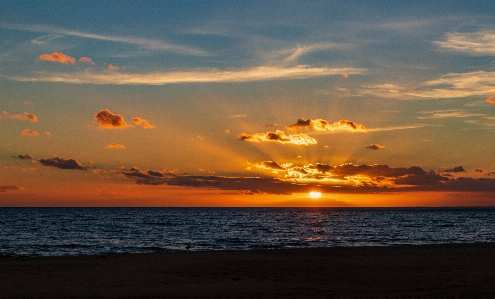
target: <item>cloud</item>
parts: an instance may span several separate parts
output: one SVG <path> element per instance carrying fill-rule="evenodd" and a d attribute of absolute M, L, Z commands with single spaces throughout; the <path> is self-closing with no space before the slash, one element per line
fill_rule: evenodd
<path fill-rule="evenodd" d="M 449 73 L 436 79 L 424 82 L 422 87 L 412 91 L 408 91 L 407 94 L 413 96 L 425 98 L 455 98 L 473 96 L 477 96 L 489 94 L 495 90 L 495 82 L 493 79 L 495 75 L 495 72 L 475 71 L 476 72 L 458 73 Z"/>
<path fill-rule="evenodd" d="M 466 171 L 462 166 L 458 166 L 451 169 L 447 169 L 443 171 L 445 172 L 466 172 Z"/>
<path fill-rule="evenodd" d="M 121 115 L 112 113 L 107 109 L 103 109 L 94 115 L 94 118 L 99 125 L 100 129 L 120 129 L 127 128 L 128 124 L 124 121 L 124 119 Z"/>
<path fill-rule="evenodd" d="M 36 32 L 41 32 L 49 34 L 72 36 L 90 39 L 101 40 L 112 42 L 131 44 L 138 46 L 145 49 L 169 51 L 184 55 L 203 56 L 211 55 L 208 52 L 198 49 L 192 47 L 169 43 L 159 40 L 145 38 L 125 36 L 125 37 L 96 34 L 79 31 L 71 30 L 49 26 L 37 25 L 7 24 L 1 24 L 0 27 L 18 30 Z"/>
<path fill-rule="evenodd" d="M 252 195 L 266 193 L 287 195 L 308 192 L 317 188 L 320 192 L 331 193 L 403 192 L 412 191 L 460 191 L 464 190 L 477 191 L 495 191 L 495 179 L 478 179 L 449 177 L 433 171 L 426 172 L 421 168 L 416 166 L 408 167 L 391 167 L 379 164 L 369 165 L 354 165 L 349 163 L 335 166 L 321 163 L 301 165 L 296 165 L 292 163 L 281 163 L 274 161 L 263 161 L 252 165 L 261 170 L 267 170 L 278 177 L 238 177 L 216 176 L 180 175 L 175 171 L 144 171 L 134 167 L 129 170 L 122 169 L 118 172 L 127 178 L 134 179 L 138 185 L 162 185 L 183 186 L 206 189 L 233 190 Z"/>
<path fill-rule="evenodd" d="M 495 50 L 493 46 L 495 43 L 495 31 L 484 31 L 473 32 L 463 33 L 447 33 L 444 39 L 440 41 L 436 41 L 433 43 L 444 49 L 454 51 L 454 52 L 465 53 L 478 56 L 491 56 L 495 55 Z"/>
<path fill-rule="evenodd" d="M 62 53 L 56 52 L 51 53 L 53 54 L 41 54 L 39 57 L 40 60 L 51 61 L 60 63 L 65 64 L 75 64 L 75 58 L 68 56 Z"/>
<path fill-rule="evenodd" d="M 354 122 L 343 119 L 339 121 L 335 122 L 331 124 L 327 121 L 322 119 L 315 119 L 315 120 L 300 118 L 295 124 L 285 127 L 290 130 L 310 129 L 318 131 L 343 132 L 347 131 L 348 132 L 366 132 L 366 128 L 362 124 L 358 124 Z"/>
<path fill-rule="evenodd" d="M 83 63 L 87 63 L 93 65 L 95 65 L 94 61 L 91 58 L 87 57 L 80 57 L 78 61 Z"/>
<path fill-rule="evenodd" d="M 305 134 L 300 133 L 287 135 L 283 131 L 277 130 L 275 132 L 271 132 L 261 133 L 252 134 L 242 133 L 238 135 L 238 139 L 245 141 L 256 142 L 263 142 L 268 141 L 277 142 L 285 144 L 305 145 L 307 146 L 313 144 L 317 144 L 317 141 L 313 138 Z"/>
<path fill-rule="evenodd" d="M 115 143 L 111 143 L 107 145 L 106 144 L 105 148 L 112 149 L 124 149 L 126 148 L 125 145 Z"/>
<path fill-rule="evenodd" d="M 23 159 L 27 159 L 31 160 L 34 159 L 32 155 L 27 155 L 27 154 L 25 155 L 18 155 L 17 158 L 21 159 L 25 160 Z M 14 156 L 13 156 L 14 158 L 16 157 Z"/>
<path fill-rule="evenodd" d="M 37 77 L 7 76 L 12 80 L 26 82 L 58 82 L 76 84 L 106 84 L 129 85 L 159 85 L 189 83 L 208 83 L 231 82 L 251 82 L 271 80 L 286 80 L 303 79 L 335 75 L 341 75 L 342 72 L 353 74 L 359 74 L 364 72 L 364 69 L 345 68 L 310 67 L 308 66 L 301 65 L 287 68 L 275 66 L 261 66 L 243 70 L 217 70 L 219 69 L 167 72 L 159 72 L 143 74 L 119 73 L 121 72 L 97 72 L 85 70 L 84 72 L 69 73 L 49 72 L 39 72 Z"/>
<path fill-rule="evenodd" d="M 10 191 L 15 191 L 22 190 L 22 188 L 17 186 L 0 186 L 0 193 L 2 193 Z"/>
<path fill-rule="evenodd" d="M 365 147 L 368 149 L 379 150 L 384 148 L 386 147 L 378 144 L 369 144 L 371 145 Z"/>
<path fill-rule="evenodd" d="M 10 114 L 9 112 L 5 111 L 3 111 L 3 115 L 7 118 L 12 119 L 22 120 L 26 120 L 34 122 L 37 122 L 38 120 L 37 116 L 33 114 L 25 112 L 23 117 L 21 114 Z"/>
<path fill-rule="evenodd" d="M 145 129 L 151 129 L 156 128 L 155 126 L 150 124 L 146 119 L 138 118 L 140 117 L 136 117 L 132 119 L 133 123 L 137 125 L 143 125 L 141 126 Z"/>
<path fill-rule="evenodd" d="M 432 119 L 451 118 L 465 118 L 472 117 L 485 116 L 485 114 L 473 113 L 466 112 L 461 110 L 440 110 L 436 111 L 425 111 L 421 113 L 426 114 L 430 114 L 426 116 L 419 116 L 416 118 L 421 119 L 429 119 L 434 118 Z"/>
<path fill-rule="evenodd" d="M 119 67 L 111 64 L 110 64 L 106 67 L 111 71 L 115 71 L 119 70 Z"/>
<path fill-rule="evenodd" d="M 39 159 L 38 161 L 45 166 L 56 167 L 56 168 L 65 169 L 75 169 L 86 170 L 86 168 L 82 166 L 83 165 L 79 162 L 73 159 L 66 159 L 55 157 L 56 158 L 46 159 Z"/>
<path fill-rule="evenodd" d="M 22 136 L 38 136 L 39 134 L 39 133 L 35 131 L 31 131 L 30 129 L 24 129 L 21 133 Z"/>
<path fill-rule="evenodd" d="M 486 102 L 491 104 L 495 104 L 495 99 L 493 97 L 489 97 L 486 101 Z"/>

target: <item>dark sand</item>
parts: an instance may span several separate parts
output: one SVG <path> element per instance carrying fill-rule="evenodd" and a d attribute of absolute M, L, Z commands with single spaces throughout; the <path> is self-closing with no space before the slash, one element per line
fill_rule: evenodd
<path fill-rule="evenodd" d="M 246 251 L 186 252 L 141 254 L 121 254 L 98 256 L 32 258 L 0 257 L 0 298 L 285 298 L 495 298 L 495 243 L 472 244 L 376 247 L 332 248 Z"/>

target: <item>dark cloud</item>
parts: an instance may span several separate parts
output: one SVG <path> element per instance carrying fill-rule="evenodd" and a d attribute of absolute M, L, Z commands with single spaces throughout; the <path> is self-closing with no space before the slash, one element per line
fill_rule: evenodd
<path fill-rule="evenodd" d="M 379 150 L 384 148 L 386 147 L 378 144 L 369 144 L 371 145 L 365 147 L 368 149 Z"/>
<path fill-rule="evenodd" d="M 264 194 L 280 194 L 287 195 L 308 192 L 317 188 L 320 192 L 339 193 L 395 192 L 420 191 L 495 191 L 495 179 L 450 178 L 432 171 L 428 172 L 417 166 L 407 168 L 403 167 L 394 168 L 386 165 L 360 165 L 346 164 L 335 166 L 319 163 L 300 166 L 289 163 L 281 164 L 274 161 L 264 161 L 256 164 L 257 167 L 274 172 L 286 173 L 285 177 L 237 177 L 217 176 L 179 175 L 164 171 L 143 171 L 135 167 L 121 172 L 125 177 L 134 179 L 138 185 L 165 185 L 192 187 L 206 189 L 235 190 L 249 195 Z"/>
<path fill-rule="evenodd" d="M 22 159 L 27 159 L 32 160 L 33 158 L 33 156 L 29 155 L 25 154 L 27 155 L 18 155 L 17 158 Z M 13 156 L 14 158 L 16 157 L 14 156 Z"/>
<path fill-rule="evenodd" d="M 239 140 L 254 142 L 263 142 L 267 141 L 283 143 L 283 144 L 306 145 L 316 144 L 317 142 L 315 139 L 305 134 L 301 133 L 286 135 L 283 131 L 277 130 L 275 132 L 271 132 L 251 134 L 243 133 L 239 134 L 238 137 Z"/>
<path fill-rule="evenodd" d="M 343 132 L 366 132 L 366 128 L 361 124 L 355 123 L 355 122 L 344 119 L 338 121 L 330 124 L 327 120 L 319 119 L 309 119 L 299 118 L 296 123 L 287 127 L 287 129 L 292 130 L 310 129 L 318 131 Z"/>
<path fill-rule="evenodd" d="M 120 129 L 127 128 L 128 124 L 124 121 L 124 119 L 121 115 L 112 113 L 107 109 L 103 109 L 94 115 L 94 119 L 96 120 L 99 125 L 100 129 Z"/>
<path fill-rule="evenodd" d="M 451 169 L 447 169 L 443 171 L 445 172 L 466 172 L 466 171 L 462 166 L 458 166 Z"/>
<path fill-rule="evenodd" d="M 9 191 L 13 191 L 22 190 L 22 188 L 17 186 L 0 186 L 0 193 L 8 192 Z"/>
<path fill-rule="evenodd" d="M 45 166 L 56 167 L 56 168 L 65 169 L 75 169 L 86 170 L 86 167 L 83 167 L 81 163 L 73 159 L 66 159 L 55 157 L 56 158 L 46 159 L 39 159 L 38 161 Z"/>

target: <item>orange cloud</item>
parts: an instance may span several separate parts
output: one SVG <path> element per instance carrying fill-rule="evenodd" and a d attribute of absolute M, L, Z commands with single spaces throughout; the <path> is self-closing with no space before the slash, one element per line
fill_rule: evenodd
<path fill-rule="evenodd" d="M 300 118 L 295 124 L 285 127 L 290 130 L 308 129 L 312 129 L 318 131 L 343 132 L 343 131 L 356 132 L 366 132 L 366 128 L 362 124 L 358 124 L 354 122 L 343 119 L 338 121 L 331 124 L 326 120 L 320 119 L 315 119 L 315 120 Z"/>
<path fill-rule="evenodd" d="M 366 148 L 371 149 L 377 150 L 385 148 L 386 147 L 378 144 L 371 144 L 368 146 L 366 146 Z"/>
<path fill-rule="evenodd" d="M 29 130 L 30 129 L 24 129 L 21 133 L 21 135 L 26 136 L 38 136 L 39 134 L 38 132 Z"/>
<path fill-rule="evenodd" d="M 111 64 L 110 63 L 107 67 L 109 70 L 114 71 L 120 70 L 119 69 L 119 67 L 117 66 L 115 66 Z"/>
<path fill-rule="evenodd" d="M 53 54 L 41 54 L 39 57 L 40 60 L 43 60 L 57 62 L 65 64 L 75 64 L 75 58 L 68 56 L 62 53 L 56 52 L 51 53 Z"/>
<path fill-rule="evenodd" d="M 21 114 L 10 114 L 9 112 L 5 111 L 3 111 L 3 115 L 8 118 L 12 119 L 27 120 L 34 122 L 37 122 L 38 120 L 36 115 L 25 112 L 23 117 Z"/>
<path fill-rule="evenodd" d="M 95 64 L 91 58 L 87 57 L 82 57 L 78 60 L 79 62 L 88 63 L 94 65 L 95 65 Z"/>
<path fill-rule="evenodd" d="M 111 143 L 106 146 L 105 147 L 105 148 L 112 149 L 124 149 L 126 148 L 125 145 L 115 143 Z"/>
<path fill-rule="evenodd" d="M 276 130 L 275 132 L 271 132 L 261 133 L 252 134 L 242 133 L 238 135 L 238 139 L 245 141 L 256 142 L 272 141 L 281 143 L 285 144 L 306 145 L 315 144 L 318 142 L 314 138 L 302 133 L 287 135 L 282 131 Z"/>
<path fill-rule="evenodd" d="M 98 122 L 100 128 L 103 129 L 122 129 L 128 127 L 128 125 L 124 120 L 124 118 L 120 115 L 111 113 L 108 109 L 104 109 L 94 115 L 94 119 Z"/>
<path fill-rule="evenodd" d="M 345 80 L 346 79 L 350 76 L 346 73 L 343 73 L 342 76 Z"/>
<path fill-rule="evenodd" d="M 150 124 L 146 119 L 143 119 L 141 118 L 136 117 L 132 119 L 133 123 L 135 123 L 137 125 L 142 125 L 144 129 L 151 129 L 155 128 L 155 126 Z"/>
<path fill-rule="evenodd" d="M 491 104 L 495 104 L 495 99 L 493 97 L 489 97 L 486 101 L 486 102 Z"/>

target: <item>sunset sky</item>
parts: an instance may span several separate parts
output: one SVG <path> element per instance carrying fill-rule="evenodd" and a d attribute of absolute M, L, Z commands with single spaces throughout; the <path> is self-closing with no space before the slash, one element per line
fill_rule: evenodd
<path fill-rule="evenodd" d="M 495 2 L 485 1 L 313 1 L 0 1 L 0 206 L 422 206 L 495 205 Z M 309 192 L 321 192 L 321 197 L 309 196 Z"/>

